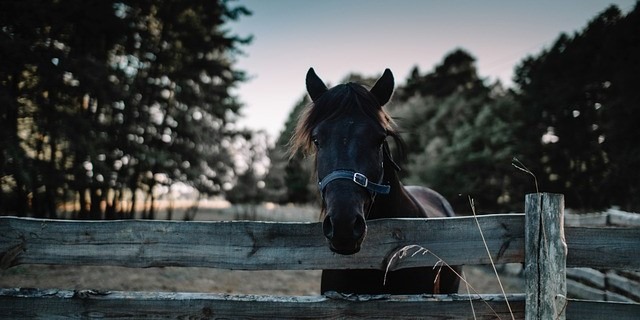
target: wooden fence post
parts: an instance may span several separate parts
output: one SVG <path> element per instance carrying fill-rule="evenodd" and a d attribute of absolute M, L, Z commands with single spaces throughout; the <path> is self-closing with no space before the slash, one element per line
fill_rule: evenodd
<path fill-rule="evenodd" d="M 537 193 L 527 195 L 525 202 L 525 271 L 526 303 L 525 320 L 553 319 L 565 320 L 566 300 L 566 266 L 567 246 L 565 241 L 563 220 L 564 210 L 564 199 L 563 194 Z"/>

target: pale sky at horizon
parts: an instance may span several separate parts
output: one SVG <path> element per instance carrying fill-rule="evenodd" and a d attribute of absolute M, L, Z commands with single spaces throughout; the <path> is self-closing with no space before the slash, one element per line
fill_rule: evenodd
<path fill-rule="evenodd" d="M 510 86 L 514 66 L 528 55 L 537 54 L 552 43 L 563 32 L 570 35 L 586 26 L 588 22 L 611 4 L 616 4 L 625 14 L 635 6 L 636 0 L 507 1 L 487 0 L 483 1 L 461 0 L 446 1 L 426 0 L 403 0 L 399 1 L 353 0 L 348 1 L 330 0 L 317 1 L 291 0 L 239 0 L 229 5 L 243 5 L 253 12 L 253 16 L 245 16 L 228 25 L 232 33 L 242 36 L 253 35 L 253 43 L 241 48 L 245 55 L 237 57 L 236 68 L 247 72 L 250 80 L 239 85 L 235 93 L 244 105 L 239 125 L 254 130 L 265 130 L 273 141 L 279 135 L 290 112 L 305 92 L 304 80 L 308 67 L 313 67 L 326 83 L 334 85 L 350 73 L 359 73 L 365 76 L 379 75 L 387 67 L 393 71 L 397 85 L 404 83 L 412 68 L 417 65 L 423 73 L 430 71 L 453 49 L 462 48 L 475 57 L 479 75 L 491 83 L 499 79 L 505 86 Z"/>

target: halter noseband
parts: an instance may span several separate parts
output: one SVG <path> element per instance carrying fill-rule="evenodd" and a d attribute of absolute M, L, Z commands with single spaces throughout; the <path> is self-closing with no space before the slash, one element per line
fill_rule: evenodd
<path fill-rule="evenodd" d="M 349 170 L 335 170 L 327 175 L 319 181 L 318 185 L 321 195 L 324 195 L 324 190 L 329 183 L 335 180 L 339 179 L 343 179 L 350 180 L 360 186 L 366 189 L 375 194 L 388 194 L 391 188 L 390 185 L 385 185 L 378 183 L 371 182 L 364 174 Z"/>
<path fill-rule="evenodd" d="M 327 175 L 318 182 L 318 188 L 323 199 L 324 197 L 324 190 L 329 183 L 338 179 L 344 179 L 349 180 L 366 189 L 375 197 L 376 194 L 389 194 L 391 187 L 390 185 L 381 184 L 384 178 L 384 170 L 378 183 L 371 182 L 364 174 L 351 170 L 340 170 L 340 169 L 332 172 Z M 400 171 L 400 167 L 395 162 L 391 156 L 388 144 L 385 142 L 382 147 L 384 158 L 391 163 L 396 171 Z M 381 165 L 384 169 L 384 160 Z"/>

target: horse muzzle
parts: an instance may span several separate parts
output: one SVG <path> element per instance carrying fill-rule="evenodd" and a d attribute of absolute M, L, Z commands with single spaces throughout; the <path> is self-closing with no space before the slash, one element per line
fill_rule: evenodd
<path fill-rule="evenodd" d="M 350 218 L 336 218 L 329 215 L 326 216 L 323 222 L 323 232 L 329 243 L 330 250 L 336 253 L 346 255 L 354 254 L 360 251 L 362 243 L 365 237 L 367 229 L 365 220 L 359 213 Z"/>

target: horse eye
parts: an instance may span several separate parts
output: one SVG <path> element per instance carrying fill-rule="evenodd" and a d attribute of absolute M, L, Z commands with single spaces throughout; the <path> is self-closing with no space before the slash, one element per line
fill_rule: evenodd
<path fill-rule="evenodd" d="M 317 147 L 319 146 L 319 142 L 317 138 L 315 137 L 313 137 L 312 140 L 313 144 Z"/>

